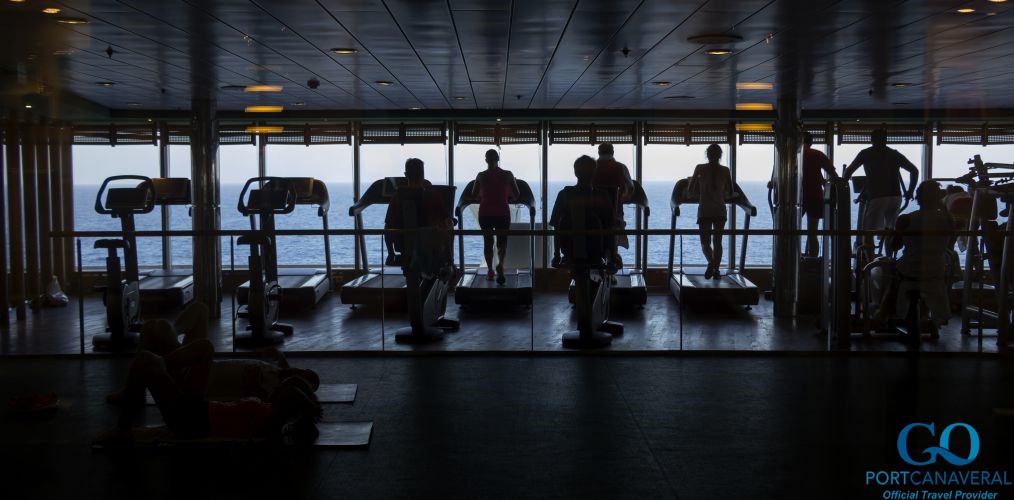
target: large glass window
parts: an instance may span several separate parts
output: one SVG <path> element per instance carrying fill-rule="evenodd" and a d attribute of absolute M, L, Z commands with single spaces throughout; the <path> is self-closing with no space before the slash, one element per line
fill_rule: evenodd
<path fill-rule="evenodd" d="M 72 149 L 73 160 L 74 226 L 77 231 L 121 231 L 120 219 L 96 213 L 94 206 L 99 187 L 106 178 L 116 175 L 137 175 L 157 177 L 159 172 L 158 147 L 146 145 L 124 145 L 117 147 L 97 145 L 74 145 Z M 137 250 L 139 266 L 159 266 L 161 262 L 161 240 L 157 238 L 138 238 Z M 106 251 L 93 249 L 95 238 L 82 238 L 83 266 L 104 268 Z M 140 231 L 160 231 L 161 219 L 157 211 L 135 216 L 136 229 Z M 110 187 L 127 187 L 131 183 L 122 181 Z"/>
<path fill-rule="evenodd" d="M 169 166 L 168 173 L 169 177 L 182 178 L 190 178 L 192 159 L 189 145 L 169 145 Z M 173 266 L 182 267 L 192 267 L 192 238 L 186 237 L 172 237 L 170 242 L 171 254 L 171 262 Z M 193 226 L 189 207 L 183 206 L 170 206 L 169 211 L 169 230 L 191 230 Z"/>
<path fill-rule="evenodd" d="M 849 165 L 862 150 L 868 148 L 870 144 L 836 144 L 834 151 L 836 165 L 835 167 L 839 174 L 843 173 L 845 167 Z M 904 155 L 920 172 L 919 179 L 923 181 L 923 146 L 919 144 L 889 144 L 888 146 Z M 853 204 L 852 222 L 854 228 L 858 212 L 858 206 Z M 907 213 L 917 209 L 916 203 L 912 202 L 901 213 Z M 908 174 L 902 170 L 901 178 L 907 187 L 909 180 Z M 861 167 L 852 175 L 857 176 L 865 176 L 865 167 Z"/>
<path fill-rule="evenodd" d="M 360 193 L 364 193 L 374 181 L 388 177 L 403 177 L 405 161 L 410 158 L 420 158 L 425 164 L 425 178 L 434 184 L 447 184 L 447 146 L 443 144 L 412 144 L 408 145 L 371 144 L 360 146 Z M 363 229 L 383 229 L 387 206 L 372 206 L 363 211 Z M 366 236 L 367 265 L 375 268 L 381 265 L 381 236 Z"/>
<path fill-rule="evenodd" d="M 485 169 L 485 152 L 489 149 L 497 149 L 501 159 L 500 164 L 502 168 L 511 171 L 516 178 L 527 183 L 535 195 L 536 207 L 536 222 L 540 220 L 542 202 L 541 197 L 541 146 L 536 144 L 509 145 L 498 149 L 494 146 L 473 144 L 455 145 L 454 183 L 457 187 L 456 195 L 460 198 L 467 184 L 475 179 L 478 173 Z M 464 240 L 465 244 L 465 262 L 469 265 L 481 263 L 483 259 L 482 239 L 478 236 L 466 236 Z M 463 216 L 464 229 L 478 229 L 478 205 L 472 205 Z M 512 205 L 512 222 L 528 224 L 530 220 L 528 211 L 517 205 Z"/>
<path fill-rule="evenodd" d="M 255 145 L 246 144 L 242 145 L 223 145 L 219 147 L 220 193 L 221 211 L 221 229 L 226 230 L 250 230 L 250 225 L 249 219 L 240 214 L 236 207 L 241 190 L 245 182 L 250 178 L 258 176 L 258 149 Z M 247 266 L 247 260 L 249 256 L 249 247 L 235 245 L 235 264 L 237 268 Z M 222 237 L 221 246 L 223 269 L 229 269 L 230 263 L 230 237 Z"/>
<path fill-rule="evenodd" d="M 316 145 L 308 147 L 304 145 L 270 144 L 265 147 L 267 175 L 291 177 L 312 177 L 326 184 L 330 200 L 328 219 L 330 229 L 351 229 L 355 226 L 348 215 L 348 209 L 353 203 L 353 187 L 352 148 L 348 145 Z M 285 236 L 277 238 L 279 265 L 309 265 L 324 267 L 324 237 L 314 236 Z M 276 217 L 276 228 L 281 229 L 322 229 L 322 220 L 317 214 L 317 206 L 298 205 L 291 214 Z M 331 254 L 333 266 L 354 267 L 354 239 L 350 236 L 330 237 Z"/>
<path fill-rule="evenodd" d="M 547 202 L 550 214 L 557 195 L 565 186 L 574 185 L 576 181 L 573 168 L 574 162 L 579 156 L 586 155 L 597 159 L 597 146 L 580 144 L 554 144 L 549 146 L 547 171 L 548 187 L 548 197 Z M 634 170 L 634 144 L 614 144 L 614 156 L 617 161 L 627 166 L 632 178 L 636 177 Z M 635 238 L 630 236 L 628 248 L 619 247 L 619 253 L 626 267 L 630 267 L 634 265 L 635 245 Z M 628 229 L 636 229 L 636 210 L 625 206 L 624 217 Z M 648 196 L 652 201 L 652 195 L 649 191 Z"/>
<path fill-rule="evenodd" d="M 708 145 L 690 145 L 647 144 L 643 148 L 642 173 L 643 185 L 651 208 L 649 222 L 650 229 L 670 229 L 672 217 L 670 202 L 672 191 L 676 182 L 692 175 L 696 166 L 708 162 L 705 153 Z M 654 236 L 650 238 L 648 249 L 648 265 L 653 266 L 667 267 L 669 257 L 668 252 L 669 236 Z M 683 237 L 683 251 L 682 256 L 684 265 L 702 265 L 706 263 L 700 249 L 698 237 Z M 677 223 L 677 229 L 697 229 L 697 204 L 692 204 L 681 205 Z M 679 237 L 677 237 L 674 259 L 675 265 L 679 267 L 680 257 Z M 728 165 L 728 144 L 721 144 L 723 152 L 721 163 Z"/>
<path fill-rule="evenodd" d="M 750 229 L 773 229 L 772 211 L 769 206 L 767 185 L 773 173 L 775 149 L 773 144 L 745 144 L 737 146 L 737 161 L 736 180 L 749 200 L 757 209 L 757 215 L 752 217 Z M 773 235 L 750 235 L 748 242 L 745 262 L 747 266 L 768 267 L 772 266 L 773 246 Z M 735 215 L 737 228 L 743 228 L 745 214 L 738 208 Z M 740 258 L 741 241 L 736 237 L 736 252 L 737 266 Z"/>

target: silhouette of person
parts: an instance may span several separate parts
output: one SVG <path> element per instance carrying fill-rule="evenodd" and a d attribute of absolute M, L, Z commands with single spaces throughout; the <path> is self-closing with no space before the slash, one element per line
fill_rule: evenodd
<path fill-rule="evenodd" d="M 577 181 L 575 185 L 563 188 L 557 195 L 549 222 L 553 227 L 559 230 L 575 229 L 575 222 L 571 220 L 571 208 L 574 203 L 581 203 L 585 212 L 585 225 L 607 230 L 614 228 L 615 218 L 615 207 L 610 192 L 593 184 L 593 177 L 597 167 L 595 160 L 585 154 L 574 162 L 574 171 Z M 554 242 L 555 252 L 553 267 L 581 264 L 587 267 L 588 263 L 575 263 L 569 254 L 574 238 L 585 238 L 588 254 L 606 259 L 615 266 L 615 245 L 609 243 L 616 240 L 608 236 L 594 235 L 583 236 L 557 235 Z"/>
<path fill-rule="evenodd" d="M 406 161 L 405 168 L 406 185 L 399 188 L 388 207 L 384 226 L 389 229 L 402 229 L 406 227 L 404 216 L 398 199 L 403 191 L 423 189 L 423 194 L 415 212 L 416 222 L 415 227 L 426 230 L 419 238 L 420 244 L 414 249 L 416 254 L 406 259 L 402 254 L 402 266 L 417 257 L 416 265 L 425 270 L 435 272 L 450 261 L 450 232 L 454 226 L 450 216 L 451 212 L 444 199 L 437 191 L 430 189 L 431 183 L 425 179 L 424 161 L 416 158 L 411 158 Z M 405 239 L 399 234 L 392 238 L 396 251 L 403 252 Z"/>
<path fill-rule="evenodd" d="M 717 279 L 721 278 L 720 267 L 723 253 L 722 240 L 723 232 L 727 219 L 727 202 L 735 193 L 730 169 L 719 162 L 723 153 L 719 144 L 710 144 L 706 151 L 707 163 L 697 165 L 687 188 L 689 197 L 698 199 L 698 224 L 701 231 L 700 236 L 702 251 L 708 263 L 704 278 Z"/>
<path fill-rule="evenodd" d="M 871 135 L 872 146 L 861 151 L 843 173 L 844 180 L 848 180 L 861 165 L 866 169 L 866 187 L 862 194 L 866 201 L 866 208 L 862 223 L 863 230 L 882 230 L 894 227 L 901 208 L 902 200 L 900 169 L 909 171 L 910 182 L 904 195 L 905 199 L 911 199 L 918 181 L 919 170 L 901 153 L 887 146 L 887 132 L 883 129 L 875 129 Z"/>
<path fill-rule="evenodd" d="M 803 137 L 804 147 L 803 151 L 801 204 L 803 213 L 806 217 L 807 229 L 807 234 L 805 251 L 806 255 L 815 256 L 819 253 L 819 246 L 816 234 L 820 221 L 823 217 L 824 171 L 831 178 L 838 177 L 831 162 L 823 152 L 812 148 L 813 138 L 809 132 L 804 132 Z"/>
<path fill-rule="evenodd" d="M 511 219 L 509 204 L 511 198 L 515 199 L 521 194 L 515 178 L 511 172 L 499 167 L 500 155 L 495 149 L 488 149 L 485 154 L 487 169 L 477 174 L 471 195 L 479 200 L 479 210 L 478 221 L 483 233 L 484 256 L 487 267 L 487 279 L 491 281 L 494 277 L 493 254 L 494 234 L 496 238 L 496 247 L 498 260 L 495 276 L 498 284 L 505 284 L 504 265 L 507 248 L 507 232 L 510 228 Z"/>
<path fill-rule="evenodd" d="M 602 188 L 611 193 L 617 192 L 615 209 L 616 219 L 613 226 L 618 229 L 623 229 L 626 225 L 623 210 L 623 204 L 632 194 L 634 190 L 633 182 L 628 167 L 614 159 L 614 146 L 610 143 L 601 143 L 598 148 L 599 155 L 592 181 L 594 187 Z M 624 248 L 629 248 L 629 242 L 626 235 L 622 234 L 616 236 L 617 245 Z M 621 267 L 623 263 L 618 263 Z"/>

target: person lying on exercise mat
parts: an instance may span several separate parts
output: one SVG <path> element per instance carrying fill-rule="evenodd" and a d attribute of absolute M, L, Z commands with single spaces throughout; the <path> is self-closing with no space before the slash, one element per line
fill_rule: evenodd
<path fill-rule="evenodd" d="M 422 190 L 423 194 L 419 204 L 416 208 L 416 227 L 422 232 L 419 239 L 423 244 L 417 246 L 411 259 L 422 272 L 429 274 L 436 274 L 454 271 L 448 268 L 452 260 L 451 247 L 451 232 L 453 228 L 453 220 L 450 216 L 451 212 L 441 194 L 435 190 L 427 189 L 430 185 L 424 177 L 424 163 L 421 159 L 412 158 L 406 161 L 405 174 L 408 181 L 407 185 L 400 187 L 389 205 L 385 223 L 386 229 L 401 229 L 407 226 L 399 200 L 403 190 Z M 402 253 L 404 246 L 404 238 L 399 233 L 391 238 L 397 252 Z M 408 262 L 403 261 L 403 267 Z"/>
<path fill-rule="evenodd" d="M 309 385 L 300 377 L 289 377 L 280 382 L 267 399 L 246 398 L 230 402 L 209 401 L 205 398 L 212 368 L 213 346 L 207 339 L 195 339 L 163 356 L 144 350 L 139 351 L 129 367 L 117 427 L 96 438 L 96 445 L 129 444 L 133 438 L 132 425 L 139 411 L 144 405 L 146 390 L 152 394 L 169 431 L 178 439 L 215 439 L 238 440 L 256 439 L 279 440 L 287 436 L 299 443 L 312 443 L 318 435 L 316 424 L 321 420 L 322 410 Z"/>
<path fill-rule="evenodd" d="M 578 158 L 573 165 L 577 184 L 562 189 L 557 196 L 549 223 L 556 229 L 565 231 L 574 227 L 570 210 L 572 203 L 582 203 L 585 207 L 586 217 L 590 220 L 598 220 L 602 230 L 613 230 L 615 210 L 612 198 L 607 190 L 594 187 L 592 180 L 596 167 L 596 161 L 587 155 Z M 616 253 L 615 237 L 604 235 L 591 235 L 585 237 L 591 254 L 596 255 L 601 254 L 611 268 L 618 268 Z M 554 235 L 555 254 L 553 260 L 553 267 L 564 267 L 573 264 L 572 256 L 568 255 L 574 236 L 563 234 Z M 594 251 L 600 247 L 601 251 Z"/>
<path fill-rule="evenodd" d="M 913 212 L 899 216 L 895 226 L 897 232 L 915 232 L 916 234 L 892 234 L 886 244 L 889 255 L 903 249 L 902 255 L 897 259 L 891 285 L 887 286 L 875 319 L 886 319 L 893 309 L 895 315 L 904 315 L 908 311 L 911 292 L 917 292 L 927 306 L 936 334 L 936 328 L 946 323 L 951 315 L 947 293 L 957 260 L 953 251 L 954 235 L 926 233 L 953 231 L 956 227 L 954 220 L 947 211 L 943 203 L 943 192 L 936 181 L 923 181 L 916 190 L 916 199 L 920 208 Z"/>
<path fill-rule="evenodd" d="M 302 378 L 313 392 L 320 386 L 319 376 L 312 370 L 291 367 L 282 353 L 273 348 L 268 348 L 261 353 L 265 360 L 253 359 L 241 359 L 219 360 L 212 363 L 206 397 L 210 399 L 229 400 L 250 397 L 267 399 L 284 379 L 291 377 Z M 142 326 L 139 341 L 139 351 L 148 351 L 158 356 L 167 357 L 174 351 L 195 341 L 207 339 L 207 327 L 208 309 L 202 302 L 190 302 L 173 324 L 163 319 L 148 320 Z M 107 395 L 107 402 L 117 404 L 123 402 L 125 389 Z M 183 374 L 170 369 L 170 374 L 175 378 L 181 378 Z"/>

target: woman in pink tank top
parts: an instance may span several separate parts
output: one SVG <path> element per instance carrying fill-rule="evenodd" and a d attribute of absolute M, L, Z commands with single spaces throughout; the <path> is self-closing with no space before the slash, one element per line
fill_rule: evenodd
<path fill-rule="evenodd" d="M 479 211 L 478 222 L 483 232 L 484 256 L 487 267 L 487 279 L 494 280 L 493 253 L 493 239 L 495 234 L 498 260 L 495 276 L 498 284 L 503 285 L 505 281 L 503 263 L 506 255 L 507 241 L 507 232 L 510 226 L 510 212 L 509 203 L 512 198 L 516 199 L 520 192 L 512 172 L 500 168 L 498 151 L 491 149 L 484 154 L 488 168 L 478 174 L 473 185 L 472 196 L 479 200 Z"/>

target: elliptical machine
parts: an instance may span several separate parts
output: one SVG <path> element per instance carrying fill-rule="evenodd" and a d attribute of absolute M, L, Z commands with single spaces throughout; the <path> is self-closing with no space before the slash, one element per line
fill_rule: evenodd
<path fill-rule="evenodd" d="M 247 319 L 247 334 L 236 334 L 235 344 L 245 347 L 257 347 L 282 343 L 285 336 L 291 336 L 294 331 L 293 326 L 277 322 L 281 298 L 281 289 L 278 283 L 277 256 L 274 241 L 275 226 L 274 215 L 287 214 L 294 210 L 297 196 L 293 183 L 288 179 L 280 177 L 253 177 L 246 182 L 241 192 L 237 207 L 240 213 L 250 218 L 252 234 L 241 236 L 237 239 L 237 245 L 247 245 L 251 248 L 248 260 L 249 286 L 247 304 L 237 309 L 237 317 Z M 256 189 L 249 189 L 255 184 L 261 185 Z"/>
<path fill-rule="evenodd" d="M 417 344 L 433 342 L 442 339 L 444 331 L 458 331 L 459 321 L 444 317 L 450 282 L 455 279 L 451 253 L 452 237 L 447 237 L 447 246 L 437 251 L 430 251 L 429 245 L 438 244 L 436 240 L 441 239 L 443 235 L 435 234 L 439 229 L 420 226 L 418 222 L 420 210 L 424 210 L 423 197 L 430 191 L 436 191 L 444 200 L 446 208 L 453 206 L 455 187 L 435 185 L 419 188 L 399 187 L 395 194 L 402 217 L 404 231 L 401 248 L 401 260 L 406 286 L 406 302 L 408 309 L 410 326 L 396 330 L 395 339 L 396 343 Z M 450 218 L 450 213 L 443 214 Z M 424 242 L 431 239 L 431 243 Z"/>
<path fill-rule="evenodd" d="M 107 250 L 106 264 L 107 284 L 96 288 L 103 292 L 103 300 L 107 313 L 107 333 L 93 336 L 93 347 L 97 350 L 117 351 L 131 349 L 136 346 L 140 329 L 140 281 L 136 243 L 134 215 L 152 212 L 155 205 L 155 189 L 152 180 L 148 177 L 132 175 L 111 176 L 104 180 L 96 196 L 95 209 L 97 213 L 121 219 L 122 239 L 100 239 L 94 242 L 94 248 Z M 132 180 L 141 181 L 135 187 L 123 188 L 108 188 L 110 182 Z M 118 255 L 118 249 L 122 249 L 125 267 L 121 272 L 121 261 Z"/>

